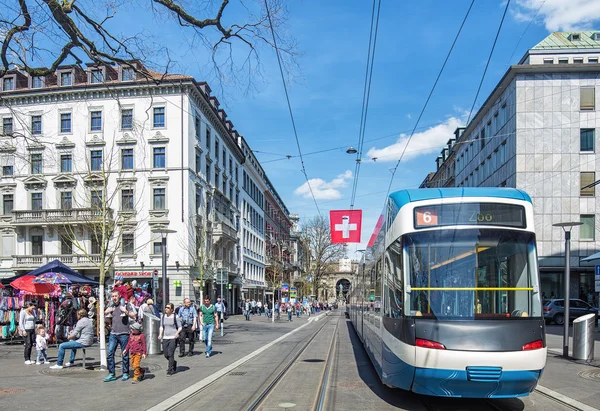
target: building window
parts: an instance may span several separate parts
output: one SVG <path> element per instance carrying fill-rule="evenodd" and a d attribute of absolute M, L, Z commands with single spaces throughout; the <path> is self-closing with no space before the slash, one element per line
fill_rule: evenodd
<path fill-rule="evenodd" d="M 133 233 L 123 233 L 122 236 L 122 252 L 123 254 L 127 254 L 129 255 L 134 254 L 134 237 Z"/>
<path fill-rule="evenodd" d="M 60 76 L 60 85 L 63 86 L 71 86 L 72 84 L 72 73 L 68 72 L 66 73 L 61 73 Z"/>
<path fill-rule="evenodd" d="M 499 114 L 497 111 L 494 115 L 494 133 L 498 133 L 499 129 L 500 131 L 501 126 L 499 122 Z"/>
<path fill-rule="evenodd" d="M 91 82 L 92 84 L 96 84 L 103 83 L 103 74 L 101 70 L 92 70 L 91 73 Z"/>
<path fill-rule="evenodd" d="M 591 185 L 595 182 L 595 172 L 580 172 L 580 196 L 584 197 L 595 196 L 595 186 Z"/>
<path fill-rule="evenodd" d="M 158 255 L 160 255 L 162 252 L 162 243 L 160 242 L 153 242 L 153 254 Z"/>
<path fill-rule="evenodd" d="M 595 88 L 591 87 L 580 87 L 580 110 L 595 110 Z"/>
<path fill-rule="evenodd" d="M 153 112 L 153 127 L 156 128 L 161 128 L 165 127 L 165 108 L 163 107 L 154 107 Z"/>
<path fill-rule="evenodd" d="M 95 254 L 96 255 L 101 254 L 101 250 L 99 238 L 101 238 L 101 234 L 97 233 L 92 233 L 91 244 L 91 254 Z"/>
<path fill-rule="evenodd" d="M 196 149 L 195 154 L 195 171 L 196 173 L 200 173 L 201 171 L 201 154 L 200 150 Z"/>
<path fill-rule="evenodd" d="M 217 140 L 215 140 L 215 156 L 216 164 L 218 167 L 219 157 L 219 141 Z"/>
<path fill-rule="evenodd" d="M 43 88 L 44 82 L 44 78 L 41 76 L 36 76 L 32 78 L 32 88 L 36 89 L 39 88 Z"/>
<path fill-rule="evenodd" d="M 576 64 L 583 64 L 583 60 L 585 59 L 582 58 L 573 58 L 573 63 Z"/>
<path fill-rule="evenodd" d="M 544 64 L 554 64 L 554 59 L 552 58 L 544 58 L 543 61 Z"/>
<path fill-rule="evenodd" d="M 67 209 L 71 209 L 72 207 L 72 192 L 70 191 L 64 191 L 60 193 L 60 197 L 61 209 L 65 210 Z"/>
<path fill-rule="evenodd" d="M 102 190 L 92 190 L 91 193 L 91 207 L 96 209 L 100 209 L 102 208 L 103 194 Z"/>
<path fill-rule="evenodd" d="M 71 133 L 72 130 L 71 113 L 61 113 L 60 116 L 60 127 L 61 133 Z"/>
<path fill-rule="evenodd" d="M 13 206 L 13 195 L 11 194 L 6 194 L 4 195 L 3 196 L 3 214 L 6 215 L 10 215 L 12 214 Z"/>
<path fill-rule="evenodd" d="M 558 63 L 561 64 L 568 64 L 569 61 L 568 58 L 558 58 Z"/>
<path fill-rule="evenodd" d="M 60 171 L 63 172 L 72 172 L 72 154 L 62 154 L 60 157 Z"/>
<path fill-rule="evenodd" d="M 64 255 L 69 255 L 73 254 L 73 243 L 71 239 L 67 236 L 61 235 L 61 254 Z"/>
<path fill-rule="evenodd" d="M 42 210 L 43 208 L 43 199 L 42 194 L 43 193 L 40 192 L 36 193 L 31 193 L 31 209 L 34 210 Z"/>
<path fill-rule="evenodd" d="M 211 169 L 211 165 L 207 162 L 206 166 L 205 177 L 207 181 L 207 183 L 210 183 Z"/>
<path fill-rule="evenodd" d="M 579 41 L 580 39 L 580 34 L 576 33 L 572 33 L 574 34 L 571 34 L 571 41 Z"/>
<path fill-rule="evenodd" d="M 134 210 L 134 194 L 133 189 L 123 189 L 121 193 L 121 209 L 125 211 L 130 211 Z"/>
<path fill-rule="evenodd" d="M 215 168 L 214 181 L 214 185 L 217 189 L 219 186 L 219 174 L 217 170 Z"/>
<path fill-rule="evenodd" d="M 580 152 L 594 152 L 595 129 L 580 129 Z"/>
<path fill-rule="evenodd" d="M 3 78 L 3 91 L 10 91 L 14 90 L 14 79 L 13 77 Z"/>
<path fill-rule="evenodd" d="M 155 188 L 153 191 L 153 209 L 156 210 L 164 210 L 166 207 L 165 199 L 166 201 L 165 193 L 165 189 L 163 188 Z"/>
<path fill-rule="evenodd" d="M 197 140 L 200 141 L 201 139 L 201 120 L 199 116 L 196 116 L 195 119 L 195 135 Z"/>
<path fill-rule="evenodd" d="M 31 131 L 33 135 L 41 135 L 42 133 L 42 116 L 40 115 L 35 115 L 31 117 Z"/>
<path fill-rule="evenodd" d="M 223 149 L 222 154 L 222 165 L 225 173 L 227 171 L 226 164 L 226 151 L 227 150 Z"/>
<path fill-rule="evenodd" d="M 486 132 L 485 128 L 482 128 L 480 138 L 480 149 L 482 150 L 484 147 L 486 143 Z"/>
<path fill-rule="evenodd" d="M 588 58 L 588 63 L 591 64 L 597 64 L 598 62 L 598 58 L 596 57 L 592 57 Z"/>
<path fill-rule="evenodd" d="M 101 131 L 102 129 L 102 112 L 100 111 L 92 111 L 90 114 L 90 130 L 93 131 Z"/>
<path fill-rule="evenodd" d="M 122 68 L 122 81 L 133 81 L 135 73 L 134 74 L 134 69 L 130 67 L 126 67 L 128 68 Z"/>
<path fill-rule="evenodd" d="M 166 161 L 165 163 L 166 148 L 164 147 L 154 147 L 153 150 L 153 168 L 165 168 L 165 167 Z"/>
<path fill-rule="evenodd" d="M 131 130 L 133 127 L 133 109 L 123 109 L 121 112 L 121 129 L 124 130 Z"/>
<path fill-rule="evenodd" d="M 32 255 L 42 255 L 43 251 L 43 236 L 41 235 L 33 235 L 31 236 L 32 248 Z"/>
<path fill-rule="evenodd" d="M 13 121 L 12 117 L 5 117 L 7 118 L 3 118 L 3 131 L 4 135 L 11 135 L 13 132 Z"/>
<path fill-rule="evenodd" d="M 12 165 L 2 166 L 2 175 L 5 176 L 12 176 L 14 173 L 14 169 Z"/>
<path fill-rule="evenodd" d="M 580 241 L 595 241 L 595 215 L 580 215 L 580 222 L 584 224 L 580 228 Z"/>
<path fill-rule="evenodd" d="M 209 153 L 210 153 L 211 145 L 211 132 L 209 128 L 207 126 L 206 131 L 206 148 L 207 148 Z"/>
<path fill-rule="evenodd" d="M 95 150 L 90 152 L 90 170 L 93 171 L 98 171 L 102 170 L 102 151 L 100 150 Z"/>
<path fill-rule="evenodd" d="M 36 154 L 31 154 L 30 158 L 31 168 L 31 173 L 34 174 L 41 174 L 43 171 L 43 163 L 42 154 L 40 153 L 34 153 Z"/>
<path fill-rule="evenodd" d="M 134 168 L 134 158 L 133 149 L 122 149 L 121 152 L 121 168 L 124 170 L 129 170 Z"/>
<path fill-rule="evenodd" d="M 504 125 L 507 123 L 507 106 L 505 103 L 501 108 L 501 124 Z"/>

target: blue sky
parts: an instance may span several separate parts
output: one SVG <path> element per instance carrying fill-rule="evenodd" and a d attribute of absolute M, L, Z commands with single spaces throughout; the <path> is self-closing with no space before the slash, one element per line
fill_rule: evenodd
<path fill-rule="evenodd" d="M 297 68 L 290 77 L 290 98 L 307 173 L 322 213 L 327 214 L 330 209 L 346 209 L 350 207 L 355 157 L 344 153 L 349 145 L 357 146 L 372 2 L 365 0 L 284 0 L 290 18 L 285 28 L 296 40 L 301 57 Z M 471 0 L 436 1 L 432 0 L 408 1 L 383 0 L 360 175 L 355 208 L 363 210 L 363 244 L 348 249 L 364 248 L 383 206 L 392 168 L 398 159 L 407 135 L 413 127 L 469 5 Z M 139 8 L 140 3 L 125 3 L 117 17 L 109 22 L 114 30 L 127 34 L 140 33 L 149 41 L 167 48 L 175 63 L 169 71 L 192 75 L 199 80 L 208 80 L 236 128 L 250 144 L 289 210 L 304 219 L 318 213 L 307 189 L 299 158 L 285 159 L 286 154 L 298 154 L 275 55 L 272 49 L 262 48 L 260 54 L 264 77 L 254 80 L 256 91 L 249 93 L 226 84 L 221 91 L 207 67 L 208 53 L 194 38 L 192 29 L 180 27 L 163 12 L 157 15 Z M 435 92 L 401 163 L 391 189 L 417 188 L 428 172 L 435 170 L 435 159 L 457 126 L 463 124 L 474 99 L 506 2 L 502 0 L 477 0 Z M 512 0 L 476 107 L 481 104 L 511 64 L 516 64 L 528 48 L 532 47 L 553 31 L 600 28 L 600 0 Z M 240 1 L 232 1 L 225 14 L 226 24 L 239 19 Z M 209 1 L 181 0 L 199 14 Z M 262 0 L 243 4 L 257 7 Z M 309 153 L 328 150 L 319 154 Z"/>

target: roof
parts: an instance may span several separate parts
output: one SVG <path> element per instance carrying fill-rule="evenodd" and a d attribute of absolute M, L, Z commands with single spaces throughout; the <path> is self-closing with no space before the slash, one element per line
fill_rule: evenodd
<path fill-rule="evenodd" d="M 532 50 L 565 49 L 579 49 L 600 48 L 600 36 L 600 31 L 580 31 L 578 32 L 554 32 L 549 35 L 539 43 L 532 48 Z M 579 40 L 572 40 L 572 34 L 579 34 Z M 595 36 L 597 32 L 599 35 Z"/>
<path fill-rule="evenodd" d="M 20 274 L 10 278 L 2 279 L 2 282 L 7 284 L 16 279 L 25 276 L 36 276 L 43 273 L 50 272 L 57 272 L 64 275 L 74 284 L 88 284 L 96 286 L 99 284 L 97 281 L 87 278 L 64 264 L 60 260 L 56 259 L 39 268 L 28 273 Z"/>
<path fill-rule="evenodd" d="M 526 201 L 531 203 L 531 199 L 529 195 L 523 191 L 512 188 L 469 187 L 462 188 L 430 188 L 403 190 L 391 193 L 389 197 L 393 200 L 399 209 L 405 205 L 412 202 L 445 198 L 488 197 L 511 199 Z"/>

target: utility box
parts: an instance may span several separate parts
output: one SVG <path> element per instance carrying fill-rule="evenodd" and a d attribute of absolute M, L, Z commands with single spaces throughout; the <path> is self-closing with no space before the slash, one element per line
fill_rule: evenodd
<path fill-rule="evenodd" d="M 144 313 L 143 318 L 143 332 L 146 338 L 147 352 L 148 355 L 154 355 L 162 353 L 162 346 L 160 340 L 158 339 L 160 324 L 160 319 L 152 314 Z"/>
<path fill-rule="evenodd" d="M 573 321 L 573 359 L 589 361 L 594 360 L 594 345 L 595 341 L 594 339 L 596 314 L 592 313 L 579 317 Z"/>

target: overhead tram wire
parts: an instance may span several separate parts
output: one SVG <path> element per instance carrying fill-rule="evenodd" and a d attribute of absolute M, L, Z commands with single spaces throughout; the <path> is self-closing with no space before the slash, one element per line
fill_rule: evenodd
<path fill-rule="evenodd" d="M 288 92 L 282 67 L 281 59 L 273 26 L 267 0 L 264 0 L 267 15 L 272 36 L 280 73 L 286 98 L 288 108 L 292 124 L 298 151 L 301 163 L 302 170 L 301 170 L 304 175 L 316 208 L 319 215 L 321 216 L 321 212 L 316 199 L 307 174 L 297 132 Z"/>
<path fill-rule="evenodd" d="M 527 26 L 519 38 L 519 39 L 509 59 L 508 60 L 507 66 L 510 66 L 510 63 L 520 44 L 525 34 L 535 20 L 541 9 L 544 5 L 546 1 L 547 0 L 543 0 L 540 6 L 535 13 Z"/>
<path fill-rule="evenodd" d="M 361 158 L 363 150 L 370 94 L 376 46 L 381 5 L 381 0 L 373 0 L 373 4 L 368 49 L 365 74 L 361 112 L 361 116 L 359 128 L 359 140 L 357 146 L 358 150 L 356 160 L 350 208 L 353 209 L 360 171 L 361 163 Z M 376 2 L 377 4 L 377 14 L 375 18 Z M 375 20 L 375 29 L 374 27 Z"/>
<path fill-rule="evenodd" d="M 425 103 L 418 117 L 414 127 L 404 147 L 400 157 L 392 171 L 392 175 L 387 189 L 386 198 L 388 196 L 392 186 L 395 174 L 410 142 L 426 109 L 436 87 L 452 52 L 474 4 L 475 0 L 472 0 L 470 5 L 461 24 L 447 55 L 427 98 Z"/>
<path fill-rule="evenodd" d="M 496 44 L 506 15 L 508 9 L 510 4 L 510 0 L 507 0 L 506 6 L 500 23 L 487 61 L 481 80 L 479 84 L 477 92 L 466 123 L 468 126 L 472 114 L 474 109 L 486 75 Z"/>

